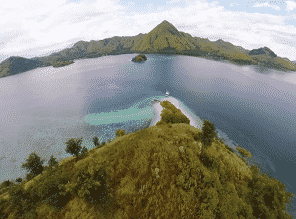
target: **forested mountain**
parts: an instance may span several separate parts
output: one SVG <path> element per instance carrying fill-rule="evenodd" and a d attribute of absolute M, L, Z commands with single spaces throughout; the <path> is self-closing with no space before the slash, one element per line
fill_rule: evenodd
<path fill-rule="evenodd" d="M 295 63 L 286 58 L 278 57 L 273 51 L 266 47 L 251 50 L 247 50 L 241 47 L 222 40 L 212 41 L 198 37 L 193 37 L 189 34 L 177 30 L 172 24 L 165 20 L 148 33 L 144 34 L 141 33 L 135 36 L 127 37 L 122 37 L 116 36 L 102 40 L 97 41 L 91 40 L 90 42 L 82 41 L 77 42 L 71 47 L 44 57 L 36 57 L 29 59 L 18 57 L 10 57 L 0 63 L 0 77 L 3 77 L 20 73 L 33 69 L 41 67 L 52 66 L 58 67 L 70 64 L 75 60 L 99 57 L 105 55 L 132 54 L 132 53 L 155 54 L 178 54 L 209 58 L 215 60 L 226 60 L 238 65 L 259 65 L 283 71 L 296 71 Z"/>

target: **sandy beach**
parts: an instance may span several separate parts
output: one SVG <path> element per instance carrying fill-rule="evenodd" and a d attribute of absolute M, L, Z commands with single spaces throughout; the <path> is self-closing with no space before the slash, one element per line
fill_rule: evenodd
<path fill-rule="evenodd" d="M 150 127 L 155 125 L 161 119 L 160 115 L 163 108 L 159 103 L 168 100 L 166 101 L 170 101 L 176 108 L 181 110 L 181 111 L 190 121 L 190 125 L 195 127 L 201 129 L 202 125 L 201 120 L 197 121 L 199 120 L 195 118 L 194 117 L 191 112 L 189 112 L 180 104 L 178 100 L 172 97 L 166 97 L 160 99 L 160 102 L 157 102 L 153 103 L 153 107 L 155 115 L 153 119 L 152 120 Z"/>

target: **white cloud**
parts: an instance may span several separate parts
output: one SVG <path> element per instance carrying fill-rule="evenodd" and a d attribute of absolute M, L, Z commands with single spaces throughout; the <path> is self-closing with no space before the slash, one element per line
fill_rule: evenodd
<path fill-rule="evenodd" d="M 111 18 L 108 16 L 118 17 L 116 13 L 125 7 L 114 4 L 111 0 L 102 1 L 74 3 L 66 4 L 66 0 L 43 1 L 33 0 L 22 1 L 21 5 L 18 0 L 12 0 L 3 5 L 0 9 L 1 18 L 0 22 L 1 28 L 0 40 L 3 44 L 4 48 L 0 48 L 2 53 L 13 53 L 17 55 L 23 51 L 27 50 L 26 54 L 31 54 L 35 56 L 29 49 L 33 50 L 36 54 L 40 55 L 41 51 L 46 52 L 63 49 L 66 46 L 73 44 L 72 40 L 80 38 L 88 40 L 96 39 L 100 32 L 100 24 L 104 24 L 106 30 L 115 30 L 114 26 L 114 20 L 110 22 Z M 46 49 L 41 47 L 48 47 Z"/>
<path fill-rule="evenodd" d="M 236 2 L 232 3 L 231 2 L 230 7 L 236 6 L 234 5 L 238 5 L 240 4 L 236 4 Z"/>
<path fill-rule="evenodd" d="M 29 58 L 36 56 L 48 55 L 57 50 L 61 50 L 81 40 L 87 41 L 94 40 L 100 40 L 115 36 L 132 36 L 142 33 L 147 33 L 164 20 L 171 22 L 176 27 L 184 27 L 181 31 L 189 33 L 194 37 L 200 37 L 215 40 L 222 39 L 249 50 L 265 46 L 269 47 L 278 55 L 294 60 L 296 51 L 295 47 L 288 44 L 283 44 L 281 40 L 293 41 L 296 30 L 295 26 L 288 26 L 285 22 L 286 16 L 241 12 L 227 10 L 216 1 L 212 2 L 186 0 L 182 7 L 169 4 L 153 10 L 145 11 L 145 7 L 141 9 L 132 7 L 136 5 L 131 2 L 123 6 L 112 0 L 100 1 L 102 0 L 83 1 L 79 3 L 69 3 L 65 0 L 40 1 L 36 0 L 30 0 L 22 1 L 20 6 L 17 0 L 5 1 L 0 10 L 1 17 L 0 22 L 1 27 L 0 32 L 0 61 L 10 56 L 17 55 Z M 293 5 L 290 1 L 286 1 L 290 11 Z M 178 3 L 178 0 L 171 0 L 170 3 Z"/>
<path fill-rule="evenodd" d="M 292 1 L 286 1 L 287 7 L 286 6 L 286 11 L 291 11 L 295 9 L 296 7 L 296 3 Z"/>
<path fill-rule="evenodd" d="M 264 3 L 260 3 L 262 4 L 257 3 L 251 7 L 270 7 L 275 10 L 279 10 L 277 11 L 281 10 L 279 6 L 274 5 L 270 5 L 266 2 Z"/>
<path fill-rule="evenodd" d="M 168 4 L 172 4 L 182 2 L 182 0 L 172 0 L 165 2 Z"/>

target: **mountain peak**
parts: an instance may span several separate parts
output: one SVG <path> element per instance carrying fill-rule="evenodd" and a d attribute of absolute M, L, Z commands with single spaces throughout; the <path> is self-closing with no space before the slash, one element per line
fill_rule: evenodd
<path fill-rule="evenodd" d="M 166 20 L 163 21 L 147 34 L 152 35 L 157 35 L 155 36 L 164 35 L 179 35 L 179 36 L 181 35 L 179 31 L 169 22 Z"/>
<path fill-rule="evenodd" d="M 166 20 L 162 21 L 159 25 L 173 25 L 170 23 Z"/>

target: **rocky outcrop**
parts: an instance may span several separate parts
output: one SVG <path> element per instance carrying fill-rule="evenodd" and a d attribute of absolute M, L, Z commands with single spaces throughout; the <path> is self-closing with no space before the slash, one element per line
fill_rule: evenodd
<path fill-rule="evenodd" d="M 131 60 L 134 62 L 140 62 L 148 60 L 147 59 L 147 57 L 143 54 L 139 54 L 141 55 L 138 55 Z"/>

